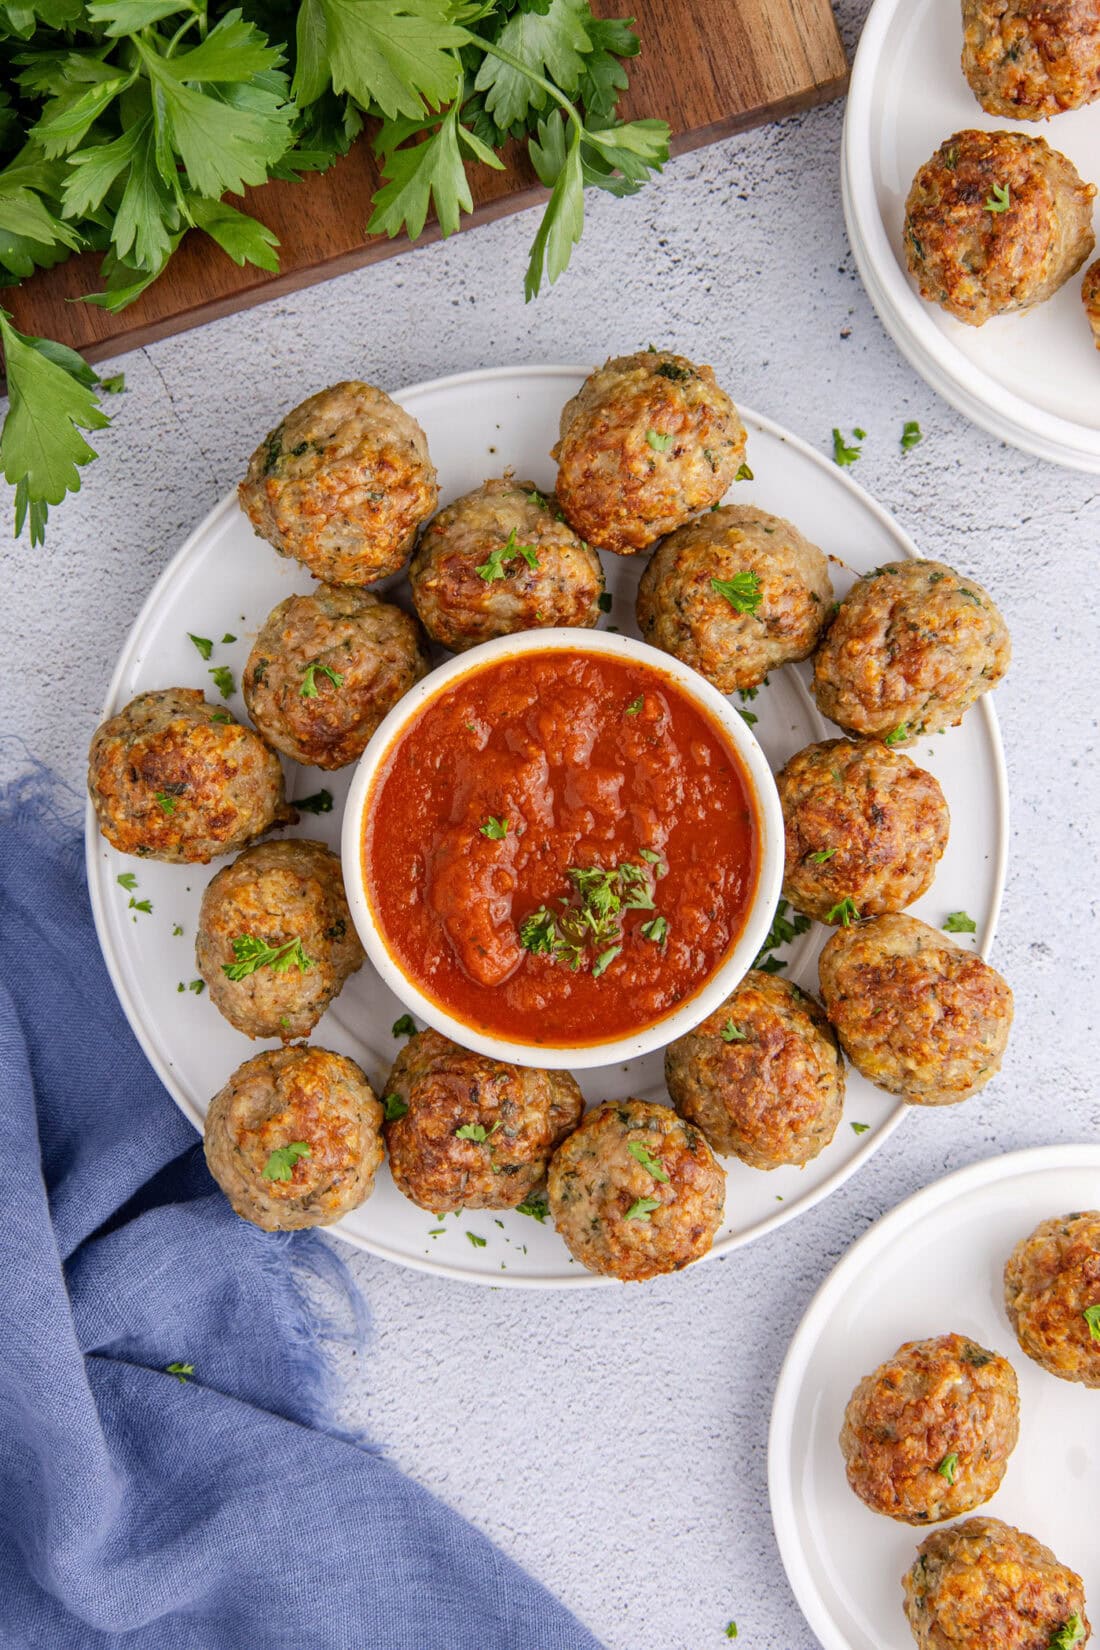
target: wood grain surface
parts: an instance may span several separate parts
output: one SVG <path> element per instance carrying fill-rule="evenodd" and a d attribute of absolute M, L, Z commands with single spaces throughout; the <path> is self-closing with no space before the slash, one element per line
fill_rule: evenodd
<path fill-rule="evenodd" d="M 187 235 L 162 277 L 119 316 L 77 300 L 101 287 L 98 255 L 84 254 L 37 275 L 5 296 L 22 330 L 64 341 L 95 361 L 402 251 L 410 244 L 405 237 L 364 239 L 362 232 L 379 179 L 368 144 L 361 140 L 329 172 L 294 183 L 274 182 L 245 193 L 244 208 L 266 222 L 279 237 L 281 268 L 277 274 L 233 264 L 204 234 Z M 623 118 L 664 117 L 671 123 L 675 153 L 842 95 L 848 68 L 828 0 L 634 0 L 630 5 L 601 0 L 592 8 L 607 15 L 634 11 L 643 51 L 630 65 L 631 87 L 622 104 Z M 523 153 L 515 153 L 502 173 L 478 165 L 470 171 L 475 208 L 464 225 L 483 223 L 539 202 L 545 195 Z M 438 238 L 438 230 L 430 222 L 422 239 Z"/>

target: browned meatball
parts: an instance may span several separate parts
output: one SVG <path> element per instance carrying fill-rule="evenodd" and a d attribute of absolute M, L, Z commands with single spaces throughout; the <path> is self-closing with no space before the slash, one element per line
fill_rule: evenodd
<path fill-rule="evenodd" d="M 787 521 L 750 506 L 725 506 L 692 522 L 665 538 L 644 571 L 637 594 L 637 617 L 644 639 L 698 670 L 724 694 L 758 685 L 773 668 L 808 657 L 816 646 L 828 617 L 833 594 L 826 556 Z"/>
<path fill-rule="evenodd" d="M 1083 181 L 1071 161 L 1040 138 L 1019 133 L 964 130 L 947 139 L 915 176 L 906 204 L 904 242 L 908 266 L 924 297 L 967 325 L 980 326 L 995 315 L 1027 310 L 1051 297 L 1083 264 L 1095 244 L 1090 222 L 1095 187 Z"/>
<path fill-rule="evenodd" d="M 1065 110 L 1076 109 L 1100 96 L 1100 0 L 963 0 L 964 44 L 962 58 L 963 71 L 983 110 L 993 115 L 1024 120 L 1041 120 Z"/>
<path fill-rule="evenodd" d="M 746 434 L 731 398 L 716 383 L 712 369 L 666 351 L 651 350 L 610 360 L 591 374 L 561 414 L 559 441 L 551 453 L 559 467 L 555 493 L 568 521 L 585 540 L 604 550 L 629 555 L 644 549 L 719 500 L 736 477 L 745 452 Z"/>
<path fill-rule="evenodd" d="M 938 1522 L 969 1511 L 990 1499 L 1000 1486 L 1019 1433 L 1018 1383 L 1010 1362 L 956 1333 L 903 1344 L 896 1354 L 858 1384 L 846 1408 L 840 1443 L 850 1486 L 871 1510 L 908 1524 Z"/>
<path fill-rule="evenodd" d="M 491 480 L 442 509 L 424 532 L 409 570 L 414 605 L 427 632 L 438 644 L 459 652 L 486 640 L 524 630 L 556 626 L 593 628 L 599 620 L 604 581 L 600 557 L 574 533 L 558 512 L 554 498 L 542 495 L 530 481 Z"/>
<path fill-rule="evenodd" d="M 1054 1376 L 1100 1389 L 1100 1211 L 1095 1210 L 1047 1219 L 1016 1246 L 1006 1265 L 1004 1287 L 1006 1309 L 1023 1351 Z"/>
<path fill-rule="evenodd" d="M 760 1169 L 803 1164 L 817 1156 L 832 1140 L 841 1115 L 845 1088 L 844 1067 L 835 1036 L 820 1006 L 796 985 L 773 974 L 752 969 L 730 997 L 691 1032 L 671 1043 L 665 1052 L 665 1080 L 677 1112 L 702 1129 L 712 1147 Z"/>
<path fill-rule="evenodd" d="M 549 1206 L 557 1229 L 575 1259 L 592 1271 L 627 1281 L 640 1281 L 685 1267 L 709 1251 L 723 1216 L 725 1176 L 701 1133 L 683 1122 L 670 1108 L 636 1099 L 605 1103 L 590 1111 L 552 1157 L 548 1179 Z"/>
<path fill-rule="evenodd" d="M 205 1155 L 210 1170 L 237 1214 L 270 1232 L 330 1224 L 363 1203 L 373 1189 L 375 1173 L 384 1156 L 381 1135 L 382 1109 L 360 1068 L 346 1056 L 300 1045 L 262 1053 L 242 1064 L 211 1102 L 205 1124 Z"/>
<path fill-rule="evenodd" d="M 836 930 L 821 953 L 819 965 L 824 1006 L 850 1062 L 871 1082 L 913 1104 L 938 1105 L 962 1101 L 981 1089 L 999 1070 L 1012 1021 L 1013 995 L 1001 975 L 976 955 L 964 951 L 930 926 L 906 914 L 888 914 Z"/>
<path fill-rule="evenodd" d="M 904 1610 L 919 1650 L 1072 1650 L 1082 1650 L 1090 1635 L 1082 1579 L 1058 1561 L 1052 1551 L 1031 1536 L 993 1517 L 977 1517 L 929 1534 L 921 1544 L 916 1561 L 903 1578 Z"/>
<path fill-rule="evenodd" d="M 417 621 L 395 606 L 381 601 L 366 591 L 321 584 L 310 594 L 289 596 L 269 614 L 250 653 L 242 679 L 242 691 L 250 714 L 259 729 L 277 749 L 303 765 L 335 770 L 357 759 L 389 710 L 429 669 L 426 644 Z"/>
<path fill-rule="evenodd" d="M 1082 299 L 1096 348 L 1100 349 L 1100 258 L 1086 270 L 1082 285 Z"/>
<path fill-rule="evenodd" d="M 438 489 L 423 430 L 410 415 L 381 390 L 359 381 L 346 381 L 315 394 L 288 413 L 254 453 L 238 490 L 240 503 L 257 533 L 280 553 L 302 562 L 314 576 L 331 584 L 363 586 L 401 569 L 413 548 L 418 528 L 436 508 Z"/>
<path fill-rule="evenodd" d="M 97 729 L 90 746 L 88 785 L 102 835 L 120 852 L 175 862 L 207 862 L 213 857 L 237 851 L 273 827 L 297 818 L 285 800 L 284 776 L 277 757 L 256 731 L 237 723 L 225 709 L 208 704 L 199 690 L 173 688 L 140 694 Z"/>
<path fill-rule="evenodd" d="M 585 1107 L 579 1087 L 571 1074 L 512 1065 L 466 1050 L 430 1028 L 412 1037 L 398 1057 L 385 1087 L 386 1137 L 392 1175 L 400 1191 L 413 1202 L 438 1214 L 463 1208 L 513 1208 L 544 1180 L 554 1146 L 575 1126 Z"/>
<path fill-rule="evenodd" d="M 931 884 L 948 840 L 949 812 L 939 782 L 905 755 L 893 752 L 878 740 L 849 741 L 841 739 L 812 744 L 794 755 L 775 778 L 785 822 L 785 866 L 783 894 L 797 910 L 821 922 L 836 923 L 849 899 L 864 917 L 901 910 L 920 897 Z"/>
<path fill-rule="evenodd" d="M 320 842 L 297 840 L 261 844 L 249 849 L 213 877 L 202 898 L 196 944 L 197 965 L 215 1005 L 230 1023 L 250 1037 L 279 1037 L 284 1043 L 309 1034 L 351 974 L 360 968 L 366 957 L 351 921 L 339 858 Z"/>
<path fill-rule="evenodd" d="M 1007 670 L 1012 652 L 1007 627 L 992 599 L 982 587 L 941 562 L 909 560 L 888 564 L 857 581 L 843 601 L 814 660 L 813 689 L 820 711 L 851 734 L 881 737 L 893 748 L 913 744 L 918 737 L 957 724 L 977 698 L 997 685 Z"/>

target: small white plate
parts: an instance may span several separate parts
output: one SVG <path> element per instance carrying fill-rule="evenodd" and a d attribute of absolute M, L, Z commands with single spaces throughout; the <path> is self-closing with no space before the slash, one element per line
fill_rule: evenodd
<path fill-rule="evenodd" d="M 870 1228 L 839 1263 L 813 1300 L 790 1346 L 776 1391 L 769 1440 L 769 1491 L 777 1541 L 791 1586 L 810 1626 L 825 1650 L 914 1650 L 902 1607 L 901 1578 L 927 1531 L 895 1522 L 866 1508 L 848 1486 L 838 1440 L 845 1407 L 855 1385 L 906 1341 L 953 1331 L 1008 1356 L 1019 1377 L 1021 1434 L 999 1493 L 975 1513 L 993 1515 L 1034 1535 L 1083 1577 L 1094 1620 L 1100 1605 L 1100 1551 L 1095 1540 L 1100 1459 L 1100 1393 L 1050 1376 L 1020 1351 L 1002 1304 L 1003 1267 L 1014 1245 L 1043 1219 L 1070 1211 L 1100 1207 L 1100 1144 L 1033 1149 L 981 1162 L 925 1188 Z"/>
<path fill-rule="evenodd" d="M 979 329 L 964 325 L 921 297 L 906 267 L 902 238 L 905 199 L 917 170 L 949 135 L 960 129 L 1014 130 L 1041 136 L 1072 160 L 1085 180 L 1100 183 L 1100 103 L 1038 123 L 998 119 L 983 112 L 961 71 L 962 30 L 958 0 L 877 0 L 867 19 L 854 64 L 844 126 L 842 180 L 845 215 L 856 264 L 880 319 L 911 364 L 948 401 L 992 434 L 1037 456 L 1075 468 L 1100 474 L 1100 353 L 1094 348 L 1080 295 L 1081 275 L 1071 278 L 1053 298 L 1028 313 L 995 318 Z"/>
<path fill-rule="evenodd" d="M 158 1075 L 198 1129 L 211 1099 L 241 1062 L 270 1044 L 248 1041 L 187 986 L 196 976 L 194 939 L 201 894 L 217 866 L 178 866 L 121 856 L 100 837 L 89 806 L 87 824 L 88 878 L 100 942 L 124 1010 Z M 311 589 L 310 575 L 259 540 L 231 496 L 202 522 L 157 581 L 131 631 L 109 689 L 104 715 L 113 714 L 139 692 L 172 685 L 203 687 L 215 699 L 210 668 L 229 664 L 238 682 L 253 639 L 272 607 L 291 592 Z M 561 407 L 583 380 L 583 367 L 533 367 L 471 373 L 406 390 L 397 397 L 426 429 L 445 501 L 510 468 L 548 490 L 555 470 L 549 458 Z M 473 1212 L 438 1221 L 400 1196 L 384 1167 L 372 1198 L 335 1228 L 347 1241 L 413 1267 L 494 1285 L 591 1286 L 607 1284 L 573 1263 L 551 1225 L 516 1213 Z M 989 952 L 1003 888 L 1007 830 L 1005 775 L 995 713 L 986 698 L 953 731 L 915 746 L 911 754 L 937 774 L 952 812 L 952 835 L 933 888 L 914 910 L 935 926 L 952 910 L 966 909 L 978 923 L 972 944 Z M 862 571 L 916 551 L 907 536 L 848 476 L 801 441 L 742 407 L 755 481 L 734 486 L 735 499 L 787 516 L 838 562 L 831 571 L 839 594 Z M 723 1254 L 811 1206 L 849 1176 L 900 1122 L 907 1108 L 849 1073 L 846 1116 L 827 1151 L 805 1168 L 762 1173 L 729 1159 L 726 1221 L 711 1252 Z M 368 963 L 351 980 L 312 1034 L 314 1043 L 355 1057 L 379 1093 L 401 1043 L 390 1031 L 404 1009 Z M 805 744 L 838 733 L 817 713 L 804 665 L 778 671 L 747 709 L 773 770 Z M 665 1099 L 662 1054 L 584 1073 L 582 1086 L 589 1101 L 630 1097 Z M 331 814 L 304 817 L 292 834 L 321 838 L 338 852 L 343 804 L 354 766 L 331 775 L 286 764 L 291 800 L 327 788 L 336 800 Z M 634 596 L 646 557 L 603 559 L 614 607 L 601 623 L 635 636 Z M 787 950 L 790 977 L 817 992 L 816 956 L 826 933 L 818 927 Z M 209 665 L 198 656 L 187 632 L 215 639 Z M 129 871 L 138 879 L 134 896 L 117 883 Z M 397 578 L 390 598 L 407 601 L 407 584 Z M 152 901 L 151 915 L 130 908 L 129 898 Z M 229 708 L 244 717 L 239 692 Z"/>

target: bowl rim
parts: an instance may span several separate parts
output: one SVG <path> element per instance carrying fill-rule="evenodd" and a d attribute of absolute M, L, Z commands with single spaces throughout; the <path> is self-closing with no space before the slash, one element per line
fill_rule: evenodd
<path fill-rule="evenodd" d="M 388 987 L 414 1015 L 464 1048 L 517 1065 L 553 1070 L 585 1070 L 608 1066 L 659 1050 L 697 1026 L 726 999 L 749 970 L 768 933 L 781 891 L 784 861 L 782 813 L 774 777 L 762 747 L 733 704 L 692 667 L 642 641 L 611 632 L 559 627 L 514 633 L 482 643 L 444 661 L 410 689 L 383 719 L 360 757 L 346 799 L 341 830 L 341 857 L 345 889 L 354 924 L 370 961 Z M 752 789 L 758 815 L 759 863 L 756 884 L 740 936 L 718 968 L 686 1001 L 660 1019 L 623 1036 L 577 1047 L 520 1042 L 474 1028 L 441 1008 L 409 978 L 390 952 L 368 899 L 362 861 L 362 830 L 369 792 L 394 743 L 426 705 L 461 679 L 499 660 L 536 652 L 586 652 L 642 665 L 668 677 L 716 722 L 739 756 Z"/>

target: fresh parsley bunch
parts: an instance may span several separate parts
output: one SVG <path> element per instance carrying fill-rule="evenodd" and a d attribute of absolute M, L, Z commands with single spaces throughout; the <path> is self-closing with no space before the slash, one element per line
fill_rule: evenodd
<path fill-rule="evenodd" d="M 383 177 L 365 233 L 419 237 L 432 209 L 447 236 L 473 206 L 467 171 L 472 163 L 502 169 L 500 151 L 511 139 L 525 144 L 539 179 L 552 191 L 531 250 L 524 288 L 529 299 L 563 272 L 582 231 L 586 185 L 630 195 L 667 159 L 669 130 L 665 121 L 616 119 L 628 59 L 640 49 L 629 19 L 596 19 L 587 0 L 249 0 L 241 8 L 207 0 L 0 0 L 0 284 L 11 285 L 81 249 L 101 251 L 103 289 L 86 300 L 119 311 L 159 277 L 186 231 L 201 230 L 237 263 L 277 269 L 276 237 L 264 224 L 223 199 L 251 185 L 325 169 L 345 153 L 369 116 Z M 15 525 L 41 543 L 49 507 L 80 486 L 80 467 L 96 456 L 84 435 L 110 423 L 97 400 L 98 379 L 78 354 L 58 343 L 21 334 L 0 307 L 0 334 L 11 406 L 0 437 L 0 469 L 15 488 Z"/>

